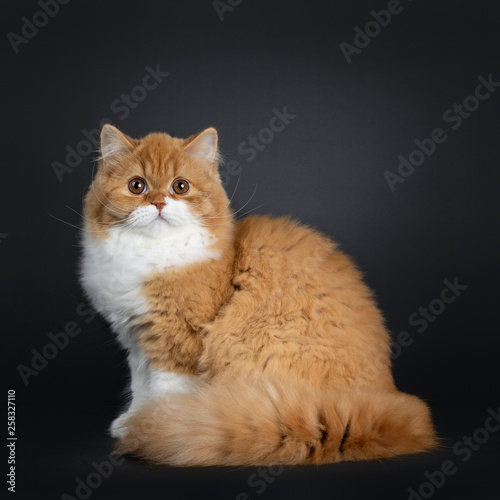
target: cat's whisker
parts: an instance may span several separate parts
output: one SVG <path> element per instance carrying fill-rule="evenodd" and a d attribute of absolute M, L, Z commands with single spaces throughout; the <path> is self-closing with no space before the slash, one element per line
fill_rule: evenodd
<path fill-rule="evenodd" d="M 193 209 L 198 207 L 205 203 L 213 194 L 214 193 L 214 189 L 213 189 L 210 194 L 210 195 L 207 196 L 203 201 L 196 205 L 195 205 L 192 207 Z"/>
<path fill-rule="evenodd" d="M 239 185 L 239 184 L 241 177 L 241 173 L 240 173 L 237 179 L 237 181 L 235 187 L 231 196 L 229 200 L 229 204 L 231 203 L 233 199 Z"/>
<path fill-rule="evenodd" d="M 60 218 L 50 213 L 46 214 L 64 224 L 76 229 L 80 231 L 84 228 L 84 224 L 83 223 L 79 226 L 71 223 Z M 104 228 L 99 230 L 95 230 L 85 229 L 86 232 L 95 233 L 102 233 L 108 231 L 108 228 Z M 126 229 L 128 224 L 120 222 L 117 222 L 115 226 L 115 227 L 120 226 Z M 97 224 L 105 224 L 96 221 Z"/>
<path fill-rule="evenodd" d="M 81 201 L 81 206 L 84 206 L 84 200 L 86 195 L 89 188 L 89 184 L 85 184 L 85 185 L 82 192 Z"/>
<path fill-rule="evenodd" d="M 126 217 L 129 215 L 129 212 L 116 208 L 118 207 L 108 200 L 107 204 L 100 199 L 96 193 L 96 196 L 99 202 L 107 209 L 113 212 L 114 212 L 114 214 Z"/>
<path fill-rule="evenodd" d="M 210 217 L 201 217 L 202 221 L 203 220 L 220 219 L 229 218 L 229 219 L 233 217 L 233 212 L 229 213 L 231 214 L 225 215 L 221 215 Z"/>
<path fill-rule="evenodd" d="M 231 218 L 246 207 L 251 201 L 255 195 L 258 185 L 257 183 L 252 194 L 247 202 L 241 207 L 236 211 L 229 215 L 224 215 L 226 216 L 221 215 L 217 215 L 212 217 L 206 217 L 202 220 L 207 220 L 217 218 L 215 219 L 226 218 Z"/>
<path fill-rule="evenodd" d="M 57 217 L 52 214 L 48 213 L 49 216 L 62 223 L 76 229 L 80 231 L 82 230 L 83 226 L 78 226 L 69 222 L 64 220 Z M 99 233 L 107 231 L 107 229 L 97 230 L 92 230 L 86 229 L 86 232 L 97 233 Z"/>
<path fill-rule="evenodd" d="M 238 187 L 240 179 L 241 179 L 241 173 L 238 177 L 236 185 L 230 198 L 228 202 L 222 210 L 217 214 L 212 218 L 216 218 L 227 209 L 230 205 Z"/>
<path fill-rule="evenodd" d="M 65 205 L 65 207 L 71 210 L 82 218 L 96 224 L 108 226 L 114 226 L 118 225 L 123 224 L 124 221 L 121 220 L 112 222 L 103 222 L 89 218 L 82 214 L 78 212 L 78 211 L 67 205 Z"/>
<path fill-rule="evenodd" d="M 128 210 L 127 212 L 126 207 L 121 207 L 121 206 L 114 203 L 107 197 L 104 191 L 100 185 L 99 186 L 101 192 L 108 203 L 107 205 L 99 198 L 94 187 L 94 192 L 103 206 L 107 208 L 111 207 L 115 212 L 121 215 L 128 215 Z"/>
<path fill-rule="evenodd" d="M 256 185 L 252 194 L 247 202 L 235 212 L 228 215 L 221 215 L 212 217 L 208 217 L 202 218 L 202 225 L 205 227 L 210 227 L 221 226 L 229 224 L 233 219 L 239 219 L 248 214 L 264 206 L 264 204 L 262 204 L 241 214 L 237 217 L 235 217 L 237 213 L 242 211 L 251 201 L 256 193 L 258 185 Z M 209 221 L 212 219 L 225 219 L 225 218 L 230 220 L 225 221 L 220 224 L 213 224 Z M 204 221 L 207 224 L 203 224 Z"/>
<path fill-rule="evenodd" d="M 251 196 L 247 202 L 240 208 L 236 211 L 234 212 L 234 216 L 235 215 L 245 208 L 251 201 L 255 195 L 256 193 L 257 187 L 258 189 L 258 184 L 256 184 L 253 192 Z"/>
<path fill-rule="evenodd" d="M 111 206 L 115 212 L 120 214 L 121 215 L 128 215 L 128 211 L 127 211 L 126 207 L 122 207 L 113 203 L 106 195 L 99 182 L 98 183 L 94 182 L 92 184 L 92 188 L 94 193 L 98 200 L 103 206 L 107 208 Z M 109 202 L 106 205 L 98 195 L 96 191 L 95 186 L 97 184 L 98 184 L 101 192 L 106 200 Z M 94 174 L 95 168 L 95 164 L 94 164 L 92 173 Z"/>
<path fill-rule="evenodd" d="M 266 204 L 262 204 L 258 206 L 251 209 L 247 211 L 235 218 L 237 220 L 238 220 L 252 212 L 264 206 Z M 205 227 L 211 227 L 222 226 L 227 225 L 231 223 L 231 221 L 226 221 L 220 224 L 214 224 L 210 223 L 206 224 L 201 224 Z"/>
<path fill-rule="evenodd" d="M 210 228 L 215 227 L 226 226 L 232 223 L 230 222 L 232 221 L 226 221 L 220 224 L 212 223 L 203 224 L 205 223 L 200 222 L 200 226 Z"/>
<path fill-rule="evenodd" d="M 99 202 L 100 202 L 103 207 L 108 208 L 113 203 L 106 204 L 104 203 L 97 193 L 95 186 L 95 181 L 92 185 L 92 189 L 95 196 Z M 101 192 L 104 194 L 103 190 L 101 188 Z M 115 210 L 115 211 L 119 212 L 116 210 Z M 105 194 L 104 196 L 106 197 Z M 125 214 L 124 212 L 123 214 Z"/>
<path fill-rule="evenodd" d="M 53 214 L 47 213 L 49 216 L 57 220 L 62 223 L 74 228 L 80 231 L 82 228 L 82 226 L 78 226 L 66 221 L 55 216 Z"/>
<path fill-rule="evenodd" d="M 235 218 L 238 219 L 238 220 L 250 213 L 264 206 L 266 204 L 262 204 L 258 206 L 247 211 L 242 214 Z"/>

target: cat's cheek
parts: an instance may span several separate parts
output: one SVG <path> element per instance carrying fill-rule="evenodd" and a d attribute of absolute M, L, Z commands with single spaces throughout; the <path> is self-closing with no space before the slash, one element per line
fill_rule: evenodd
<path fill-rule="evenodd" d="M 197 218 L 191 211 L 189 204 L 186 200 L 178 200 L 172 198 L 168 200 L 166 207 L 162 211 L 162 216 L 167 222 L 173 226 L 177 227 L 183 225 L 187 225 L 194 224 L 198 222 Z"/>
<path fill-rule="evenodd" d="M 152 206 L 143 206 L 139 207 L 133 211 L 129 217 L 128 221 L 131 227 L 143 228 L 148 226 L 154 222 L 158 217 L 158 211 L 155 207 L 151 205 Z"/>

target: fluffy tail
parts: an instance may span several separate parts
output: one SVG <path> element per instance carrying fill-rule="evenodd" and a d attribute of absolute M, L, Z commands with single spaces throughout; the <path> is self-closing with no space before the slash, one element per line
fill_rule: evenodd
<path fill-rule="evenodd" d="M 203 386 L 195 394 L 171 396 L 167 399 L 152 400 L 127 421 L 128 432 L 118 443 L 118 451 L 137 456 L 156 463 L 180 466 L 306 464 L 317 464 L 350 460 L 381 458 L 424 451 L 435 448 L 436 439 L 428 407 L 416 397 L 398 392 L 363 391 L 351 388 L 333 389 L 327 392 L 302 385 L 273 384 L 261 381 L 258 385 L 235 383 L 230 386 L 214 385 Z"/>

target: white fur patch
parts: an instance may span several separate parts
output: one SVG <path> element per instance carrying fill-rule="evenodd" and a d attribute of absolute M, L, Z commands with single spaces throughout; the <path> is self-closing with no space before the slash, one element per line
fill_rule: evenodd
<path fill-rule="evenodd" d="M 180 228 L 193 227 L 205 229 L 199 223 L 197 217 L 190 212 L 188 203 L 184 200 L 165 197 L 164 200 L 166 204 L 160 214 L 155 206 L 151 205 L 138 207 L 129 217 L 129 224 L 136 230 L 153 237 L 175 235 L 174 231 Z M 207 235 L 211 233 L 205 231 Z"/>
<path fill-rule="evenodd" d="M 175 394 L 187 394 L 194 390 L 197 384 L 196 376 L 192 376 L 159 370 L 149 370 L 147 360 L 138 347 L 131 347 L 128 358 L 131 376 L 131 400 L 128 409 L 114 420 L 110 427 L 110 433 L 112 437 L 119 438 L 124 436 L 127 431 L 127 421 L 130 416 L 145 403 L 148 399 L 158 397 L 164 397 Z"/>
<path fill-rule="evenodd" d="M 210 248 L 215 241 L 214 236 L 191 215 L 185 203 L 169 199 L 167 206 L 163 210 L 160 218 L 155 206 L 137 208 L 130 217 L 131 226 L 118 226 L 110 228 L 108 238 L 103 241 L 96 240 L 90 234 L 84 233 L 83 240 L 83 257 L 81 273 L 81 282 L 96 309 L 109 321 L 124 347 L 130 348 L 128 336 L 132 333 L 131 320 L 148 312 L 146 299 L 141 293 L 142 286 L 149 275 L 156 271 L 163 271 L 169 268 L 180 268 L 193 263 L 218 258 L 219 253 Z M 174 226 L 164 219 L 184 220 L 184 224 Z"/>
<path fill-rule="evenodd" d="M 160 370 L 150 370 L 150 393 L 151 397 L 159 397 L 174 394 L 190 394 L 196 385 L 195 378 L 194 376 L 187 375 L 171 372 L 167 372 Z"/>
<path fill-rule="evenodd" d="M 109 231 L 109 236 L 104 240 L 97 240 L 89 233 L 83 233 L 83 256 L 81 270 L 81 282 L 94 307 L 109 321 L 122 346 L 128 350 L 131 373 L 131 391 L 132 399 L 129 410 L 113 422 L 111 431 L 114 436 L 119 436 L 129 415 L 148 398 L 169 393 L 187 392 L 193 387 L 194 377 L 159 371 L 150 371 L 148 361 L 137 344 L 134 320 L 148 312 L 147 298 L 141 293 L 145 280 L 154 272 L 183 267 L 193 263 L 218 258 L 219 254 L 212 247 L 215 237 L 190 214 L 186 201 L 166 198 L 167 204 L 160 214 L 155 206 L 141 207 L 133 212 L 124 226 L 114 226 Z"/>

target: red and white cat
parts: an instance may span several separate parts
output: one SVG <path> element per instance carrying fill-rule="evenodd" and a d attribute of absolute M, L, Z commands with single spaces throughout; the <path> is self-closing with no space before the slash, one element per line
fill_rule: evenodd
<path fill-rule="evenodd" d="M 217 132 L 212 127 L 185 140 L 156 132 L 136 141 L 107 124 L 102 129 L 100 166 L 86 197 L 81 282 L 94 307 L 108 320 L 121 345 L 127 350 L 131 376 L 131 400 L 128 409 L 111 424 L 111 434 L 118 439 L 118 449 L 153 462 L 176 465 L 233 465 L 321 463 L 386 457 L 432 449 L 437 442 L 427 405 L 417 398 L 397 391 L 391 375 L 389 337 L 381 314 L 355 265 L 324 235 L 288 219 L 257 216 L 235 221 L 218 174 Z"/>

